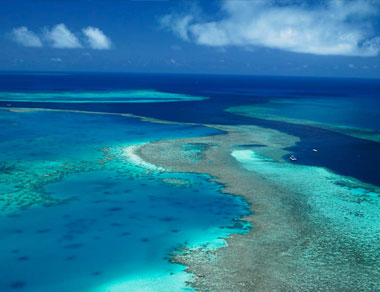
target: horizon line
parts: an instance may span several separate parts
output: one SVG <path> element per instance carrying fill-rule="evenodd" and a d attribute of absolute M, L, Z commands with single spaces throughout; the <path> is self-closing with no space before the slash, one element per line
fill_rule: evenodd
<path fill-rule="evenodd" d="M 9 74 L 9 75 L 16 74 L 32 75 L 38 73 L 53 75 L 84 74 L 106 74 L 118 74 L 141 75 L 169 75 L 192 76 L 211 76 L 250 77 L 264 77 L 287 78 L 300 78 L 315 79 L 319 78 L 326 79 L 349 79 L 372 80 L 376 80 L 380 79 L 380 77 L 364 77 L 354 76 L 350 77 L 346 76 L 329 76 L 307 75 L 281 75 L 259 74 L 238 74 L 230 73 L 232 74 L 218 73 L 199 73 L 167 72 L 144 72 L 122 71 L 80 71 L 78 70 L 74 71 L 66 70 L 68 71 L 46 70 L 0 70 L 0 75 L 4 75 Z"/>

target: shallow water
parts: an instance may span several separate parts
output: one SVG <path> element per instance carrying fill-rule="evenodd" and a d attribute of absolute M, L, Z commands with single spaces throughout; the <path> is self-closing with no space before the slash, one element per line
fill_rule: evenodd
<path fill-rule="evenodd" d="M 0 282 L 0 291 L 12 291 L 23 284 L 23 291 L 118 291 L 113 286 L 122 284 L 124 291 L 146 291 L 135 286 L 134 280 L 150 278 L 145 284 L 154 287 L 155 283 L 166 277 L 165 291 L 180 291 L 184 286 L 183 279 L 191 277 L 182 272 L 183 268 L 168 261 L 170 253 L 180 246 L 200 246 L 204 244 L 218 244 L 217 239 L 231 232 L 243 232 L 232 228 L 222 229 L 218 228 L 234 224 L 231 219 L 241 217 L 245 203 L 235 197 L 222 195 L 218 191 L 220 186 L 207 182 L 204 177 L 192 175 L 182 175 L 182 179 L 190 181 L 188 186 L 177 186 L 165 183 L 156 176 L 144 177 L 136 179 L 110 171 L 93 171 L 68 176 L 63 181 L 47 185 L 46 190 L 50 196 L 69 200 L 49 207 L 35 207 L 2 219 L 0 224 L 1 242 L 1 256 L 0 273 L 4 276 Z M 169 177 L 179 178 L 175 174 Z"/>
<path fill-rule="evenodd" d="M 217 134 L 221 132 L 202 127 L 178 125 L 154 124 L 120 116 L 55 112 L 15 112 L 0 111 L 0 122 L 4 130 L 0 136 L 0 158 L 2 169 L 0 180 L 2 216 L 0 222 L 1 245 L 0 250 L 0 291 L 145 291 L 161 285 L 160 291 L 186 291 L 185 282 L 191 276 L 183 271 L 183 267 L 169 262 L 170 254 L 180 246 L 197 247 L 204 245 L 214 248 L 223 244 L 223 240 L 217 239 L 232 233 L 246 232 L 248 228 L 233 220 L 247 214 L 247 204 L 239 198 L 220 194 L 220 185 L 208 181 L 208 177 L 188 174 L 166 174 L 148 171 L 132 165 L 125 155 L 125 150 L 128 145 L 163 139 Z"/>

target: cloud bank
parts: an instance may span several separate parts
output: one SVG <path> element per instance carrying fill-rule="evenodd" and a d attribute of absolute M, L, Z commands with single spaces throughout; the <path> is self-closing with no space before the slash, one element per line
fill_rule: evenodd
<path fill-rule="evenodd" d="M 41 35 L 40 36 L 24 26 L 18 28 L 14 28 L 11 33 L 11 39 L 23 46 L 28 47 L 35 47 L 40 48 L 46 46 L 61 49 L 72 49 L 89 48 L 99 50 L 106 50 L 111 48 L 111 40 L 98 28 L 90 26 L 82 29 L 82 34 L 75 34 L 68 29 L 65 24 L 61 23 L 49 28 L 45 27 Z M 88 46 L 83 45 L 83 43 L 88 44 Z"/>
<path fill-rule="evenodd" d="M 41 41 L 39 37 L 33 32 L 29 30 L 28 29 L 27 27 L 23 26 L 18 28 L 14 28 L 11 33 L 11 36 L 14 41 L 26 47 L 41 47 L 43 46 Z"/>
<path fill-rule="evenodd" d="M 257 1 L 223 0 L 216 20 L 198 13 L 191 13 L 183 15 L 177 14 L 169 14 L 161 17 L 161 25 L 184 40 L 201 45 L 217 47 L 230 46 L 239 46 L 246 47 L 259 46 L 299 53 L 307 53 L 321 55 L 365 56 L 366 57 L 379 55 L 380 47 L 380 36 L 376 36 L 373 27 L 373 23 L 379 12 L 379 2 L 362 0 L 340 1 L 323 1 L 312 4 L 308 2 L 274 1 Z"/>
<path fill-rule="evenodd" d="M 89 27 L 82 29 L 83 34 L 87 37 L 87 40 L 89 44 L 92 49 L 102 50 L 106 50 L 111 48 L 111 42 L 109 38 L 98 28 L 89 26 Z"/>

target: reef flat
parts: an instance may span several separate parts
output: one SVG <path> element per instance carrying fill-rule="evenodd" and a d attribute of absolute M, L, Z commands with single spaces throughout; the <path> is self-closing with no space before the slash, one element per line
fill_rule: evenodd
<path fill-rule="evenodd" d="M 248 234 L 236 235 L 226 239 L 227 246 L 213 251 L 199 249 L 174 255 L 174 260 L 187 266 L 187 271 L 195 275 L 190 283 L 198 291 L 334 291 L 380 291 L 380 265 L 377 259 L 380 257 L 380 191 L 377 187 L 360 182 L 355 179 L 334 174 L 324 168 L 295 165 L 285 161 L 281 158 L 287 152 L 283 149 L 294 144 L 299 139 L 277 131 L 253 126 L 223 126 L 207 125 L 226 132 L 226 134 L 197 138 L 175 139 L 144 144 L 135 152 L 141 159 L 170 171 L 181 172 L 207 173 L 216 181 L 224 185 L 223 192 L 244 197 L 250 203 L 252 214 L 244 219 L 252 224 L 252 229 Z M 196 155 L 197 159 L 188 159 L 188 152 L 193 150 L 194 145 L 202 146 Z"/>
<path fill-rule="evenodd" d="M 17 102 L 44 102 L 67 103 L 146 103 L 169 102 L 190 101 L 203 100 L 207 97 L 190 96 L 190 95 L 176 93 L 162 92 L 151 90 L 131 90 L 127 91 L 111 91 L 103 92 L 105 91 L 73 92 L 0 92 L 0 101 Z"/>

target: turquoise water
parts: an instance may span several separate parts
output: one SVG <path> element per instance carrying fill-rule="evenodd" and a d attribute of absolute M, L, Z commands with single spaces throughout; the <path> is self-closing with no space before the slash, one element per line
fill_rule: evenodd
<path fill-rule="evenodd" d="M 5 211 L 20 208 L 37 203 L 46 205 L 53 201 L 49 196 L 45 196 L 44 185 L 61 179 L 65 176 L 82 171 L 96 170 L 103 169 L 108 166 L 114 169 L 123 167 L 122 171 L 127 171 L 126 160 L 123 155 L 124 148 L 129 145 L 167 138 L 178 138 L 196 135 L 211 135 L 220 132 L 203 127 L 180 125 L 170 125 L 141 122 L 135 119 L 114 115 L 102 115 L 62 112 L 44 112 L 40 111 L 16 113 L 2 110 L 0 118 L 0 125 L 2 129 L 0 136 L 0 166 L 2 170 L 0 174 L 0 185 L 9 185 L 14 188 L 13 192 L 5 194 L 13 197 L 9 198 L 3 195 L 0 201 L 0 210 Z"/>
<path fill-rule="evenodd" d="M 38 102 L 73 103 L 137 103 L 149 103 L 164 102 L 187 101 L 205 100 L 205 97 L 192 96 L 184 94 L 163 92 L 151 90 L 130 90 L 128 91 L 96 91 L 74 92 L 16 92 L 0 92 L 0 101 L 19 102 Z"/>
<path fill-rule="evenodd" d="M 126 146 L 161 139 L 218 134 L 218 131 L 196 126 L 155 124 L 115 115 L 103 115 L 61 112 L 15 112 L 0 111 L 0 125 L 3 130 L 0 135 L 0 191 L 0 207 L 3 214 L 0 221 L 0 275 L 0 291 L 63 291 L 191 291 L 184 283 L 192 276 L 184 272 L 184 267 L 169 262 L 170 255 L 177 248 L 185 246 L 196 248 L 202 246 L 213 248 L 223 245 L 224 241 L 218 238 L 247 231 L 246 227 L 234 221 L 248 213 L 247 204 L 239 198 L 221 194 L 219 185 L 208 181 L 209 177 L 190 174 L 173 174 L 148 171 L 132 164 L 125 157 Z"/>

